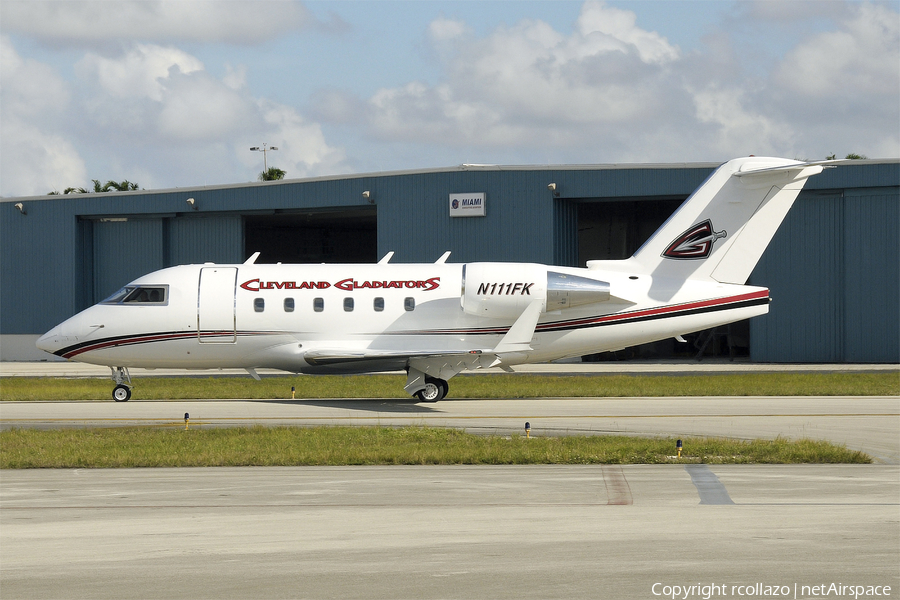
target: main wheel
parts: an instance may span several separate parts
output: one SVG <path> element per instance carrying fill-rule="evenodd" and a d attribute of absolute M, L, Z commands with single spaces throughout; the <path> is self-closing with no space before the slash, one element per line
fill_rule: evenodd
<path fill-rule="evenodd" d="M 426 402 L 437 402 L 445 397 L 449 387 L 446 381 L 438 379 L 427 378 L 425 383 L 425 387 L 414 395 L 421 401 Z"/>
<path fill-rule="evenodd" d="M 126 402 L 130 399 L 131 395 L 131 389 L 127 386 L 120 384 L 115 387 L 112 393 L 113 399 L 117 402 Z"/>

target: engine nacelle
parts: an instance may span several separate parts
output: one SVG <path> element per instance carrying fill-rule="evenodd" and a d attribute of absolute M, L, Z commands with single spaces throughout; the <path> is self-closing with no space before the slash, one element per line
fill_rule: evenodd
<path fill-rule="evenodd" d="M 610 285 L 606 282 L 554 271 L 544 265 L 523 263 L 467 263 L 463 268 L 461 303 L 463 310 L 468 314 L 493 318 L 516 318 L 535 300 L 541 301 L 541 312 L 548 312 L 586 304 L 608 301 L 610 296 Z"/>

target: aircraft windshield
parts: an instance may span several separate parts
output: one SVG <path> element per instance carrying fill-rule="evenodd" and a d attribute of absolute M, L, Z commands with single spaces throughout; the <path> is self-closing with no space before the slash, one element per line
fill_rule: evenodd
<path fill-rule="evenodd" d="M 110 296 L 101 303 L 104 304 L 142 304 L 163 305 L 167 303 L 167 296 L 168 286 L 126 286 Z"/>

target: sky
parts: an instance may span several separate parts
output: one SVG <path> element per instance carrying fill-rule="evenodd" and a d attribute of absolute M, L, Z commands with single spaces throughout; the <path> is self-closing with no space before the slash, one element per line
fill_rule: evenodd
<path fill-rule="evenodd" d="M 72 187 L 92 188 L 91 179 L 136 182 L 143 190 L 253 182 L 263 169 L 263 154 L 249 149 L 265 144 L 279 148 L 266 154 L 269 165 L 285 170 L 288 179 L 477 164 L 524 165 L 721 161 L 752 154 L 811 160 L 856 153 L 872 158 L 900 158 L 900 3 L 827 0 L 456 1 L 132 0 L 79 1 L 3 0 L 0 4 L 0 197 L 39 195 Z"/>

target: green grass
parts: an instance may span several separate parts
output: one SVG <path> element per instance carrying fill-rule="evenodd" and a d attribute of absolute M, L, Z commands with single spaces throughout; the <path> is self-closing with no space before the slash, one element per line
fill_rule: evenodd
<path fill-rule="evenodd" d="M 626 375 L 584 375 L 562 376 L 524 375 L 464 375 L 452 379 L 449 399 L 484 398 L 679 396 L 841 396 L 900 395 L 900 371 L 870 373 L 766 373 L 654 376 Z M 356 375 L 352 376 L 289 376 L 265 377 L 259 382 L 247 377 L 179 377 L 167 378 L 147 377 L 135 381 L 134 399 L 172 400 L 207 398 L 236 399 L 282 399 L 291 397 L 291 386 L 296 387 L 296 398 L 408 398 L 403 389 L 406 377 L 399 375 Z M 76 379 L 7 377 L 0 379 L 0 401 L 53 400 L 109 400 L 113 384 L 108 379 Z"/>
<path fill-rule="evenodd" d="M 541 438 L 478 436 L 456 430 L 421 427 L 388 428 L 372 427 L 263 428 L 263 427 L 192 430 L 147 428 L 134 428 L 46 430 L 14 429 L 0 432 L 0 468 L 96 468 L 343 465 L 392 465 L 637 464 L 695 463 L 723 464 L 776 463 L 868 463 L 872 460 L 863 453 L 821 441 L 806 440 L 741 441 L 712 438 L 685 438 L 682 459 L 675 459 L 675 442 L 671 439 L 606 436 Z"/>

